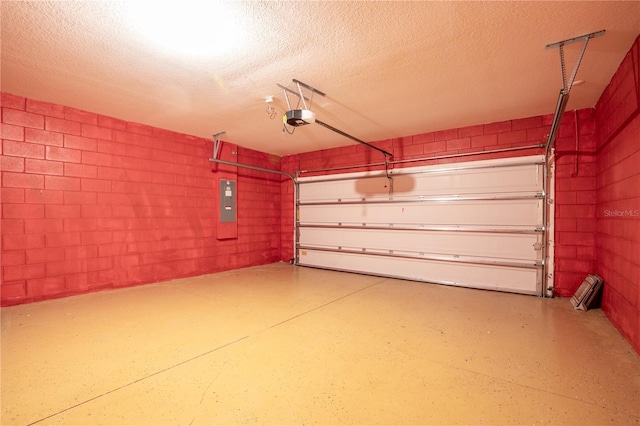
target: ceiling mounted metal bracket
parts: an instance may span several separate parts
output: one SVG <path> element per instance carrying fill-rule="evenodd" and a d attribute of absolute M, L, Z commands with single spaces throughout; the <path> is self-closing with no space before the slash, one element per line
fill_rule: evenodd
<path fill-rule="evenodd" d="M 604 35 L 605 30 L 599 30 L 601 31 L 594 32 L 558 42 L 546 45 L 544 49 L 550 49 L 558 47 L 560 56 L 562 77 L 563 85 L 563 89 L 569 92 L 573 83 L 587 46 L 589 39 Z M 568 81 L 566 78 L 566 69 L 564 55 L 564 47 L 565 45 L 574 43 L 582 41 L 583 45 L 577 59 L 572 73 Z"/>
<path fill-rule="evenodd" d="M 213 135 L 213 147 L 212 158 L 216 160 L 218 159 L 218 156 L 220 151 L 221 143 L 222 143 L 220 139 L 222 135 L 226 134 L 226 131 L 222 131 L 217 133 Z"/>
<path fill-rule="evenodd" d="M 562 80 L 562 87 L 560 91 L 549 134 L 546 145 L 548 152 L 556 137 L 559 126 L 560 120 L 568 102 L 569 94 L 577 73 L 579 67 L 585 52 L 589 39 L 604 35 L 605 30 L 598 31 L 546 45 L 544 49 L 558 48 L 560 56 Z M 581 40 L 583 43 L 572 72 L 568 80 L 566 76 L 566 68 L 564 54 L 564 45 L 580 42 Z"/>
<path fill-rule="evenodd" d="M 288 94 L 292 94 L 298 97 L 300 102 L 301 100 L 306 109 L 309 109 L 311 106 L 314 94 L 317 94 L 324 97 L 325 93 L 318 90 L 296 79 L 291 79 L 296 85 L 298 89 L 297 92 L 285 86 L 278 84 L 276 85 L 280 88 L 283 89 L 284 95 L 289 109 L 292 109 Z M 312 93 L 310 98 L 305 97 L 303 93 L 302 88 L 308 89 Z M 307 107 L 306 101 L 309 101 L 309 106 Z"/>

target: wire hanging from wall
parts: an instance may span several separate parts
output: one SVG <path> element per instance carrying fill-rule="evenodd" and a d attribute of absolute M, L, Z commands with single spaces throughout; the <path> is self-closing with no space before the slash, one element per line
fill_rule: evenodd
<path fill-rule="evenodd" d="M 277 112 L 273 105 L 275 97 L 273 95 L 265 97 L 265 100 L 267 104 L 266 110 L 267 114 L 271 120 L 275 119 L 276 115 L 277 117 Z"/>
<path fill-rule="evenodd" d="M 266 109 L 266 111 L 268 115 L 271 120 L 275 119 L 277 113 L 275 109 L 272 105 L 268 105 Z"/>

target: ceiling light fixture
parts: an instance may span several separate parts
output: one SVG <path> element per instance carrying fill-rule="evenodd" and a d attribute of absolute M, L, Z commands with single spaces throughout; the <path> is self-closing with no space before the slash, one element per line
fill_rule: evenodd
<path fill-rule="evenodd" d="M 227 53 L 240 46 L 244 41 L 246 33 L 239 20 L 237 11 L 232 8 L 242 3 L 234 2 L 185 0 L 187 1 L 161 0 L 150 1 L 143 0 L 126 3 L 126 16 L 133 27 L 145 38 L 161 49 L 174 53 L 189 56 L 204 57 L 221 55 Z"/>

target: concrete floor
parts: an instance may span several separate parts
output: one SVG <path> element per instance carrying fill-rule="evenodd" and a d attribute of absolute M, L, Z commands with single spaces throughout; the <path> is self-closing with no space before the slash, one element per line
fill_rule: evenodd
<path fill-rule="evenodd" d="M 599 311 L 575 312 L 567 299 L 548 299 L 403 281 L 276 264 L 2 309 L 2 362 L 1 424 L 125 424 L 129 425 L 252 424 L 541 424 L 640 424 L 640 359 Z"/>

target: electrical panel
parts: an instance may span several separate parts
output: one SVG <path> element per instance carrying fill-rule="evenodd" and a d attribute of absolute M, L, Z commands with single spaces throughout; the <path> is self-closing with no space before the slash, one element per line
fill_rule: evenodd
<path fill-rule="evenodd" d="M 234 180 L 220 179 L 220 222 L 236 222 L 236 181 Z"/>

